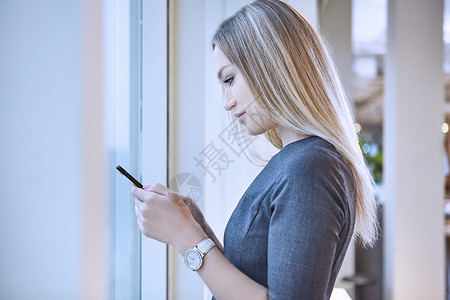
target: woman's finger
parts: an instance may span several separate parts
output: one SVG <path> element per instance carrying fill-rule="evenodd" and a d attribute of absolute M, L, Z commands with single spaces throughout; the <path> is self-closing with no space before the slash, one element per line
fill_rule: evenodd
<path fill-rule="evenodd" d="M 135 213 L 138 220 L 142 218 L 142 214 L 139 207 L 137 203 L 135 205 Z"/>
<path fill-rule="evenodd" d="M 169 189 L 163 185 L 159 183 L 157 183 L 153 185 L 147 190 L 167 197 L 169 196 Z"/>
<path fill-rule="evenodd" d="M 146 199 L 147 191 L 144 190 L 140 188 L 139 188 L 133 184 L 130 189 L 133 196 L 137 199 L 141 201 L 144 201 L 145 197 Z"/>
<path fill-rule="evenodd" d="M 184 196 L 180 195 L 184 203 L 189 207 L 195 205 L 195 203 L 192 199 L 192 198 L 188 196 Z"/>
<path fill-rule="evenodd" d="M 135 204 L 136 205 L 140 206 L 143 202 L 144 204 L 144 201 L 140 199 L 136 198 L 138 197 L 133 197 Z"/>
<path fill-rule="evenodd" d="M 151 190 L 144 190 L 133 185 L 131 188 L 131 191 L 133 195 L 138 201 L 142 202 L 146 202 L 154 200 L 165 200 L 163 199 L 168 197 L 166 196 Z"/>
<path fill-rule="evenodd" d="M 141 232 L 143 232 L 144 228 L 143 228 L 141 220 L 138 218 L 137 221 L 138 226 Z"/>

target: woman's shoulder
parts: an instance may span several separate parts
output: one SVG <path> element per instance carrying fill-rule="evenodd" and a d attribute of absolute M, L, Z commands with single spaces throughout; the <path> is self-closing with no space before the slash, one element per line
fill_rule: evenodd
<path fill-rule="evenodd" d="M 346 160 L 337 150 L 333 145 L 324 139 L 317 136 L 311 136 L 291 143 L 282 148 L 274 161 L 274 163 L 283 169 L 285 174 L 300 173 L 308 172 L 308 173 L 320 171 L 329 171 L 333 169 L 345 170 L 348 169 L 348 164 Z"/>
<path fill-rule="evenodd" d="M 334 145 L 319 137 L 313 136 L 292 143 L 285 146 L 278 154 L 277 161 L 278 167 L 276 171 L 274 170 L 276 181 L 272 189 L 272 205 L 283 203 L 292 203 L 293 205 L 306 204 L 311 203 L 310 199 L 314 199 L 314 203 L 321 201 L 330 207 L 341 208 L 335 211 L 343 211 L 348 206 L 347 202 L 354 202 L 355 183 L 353 173 L 347 160 L 339 152 Z M 280 197 L 280 195 L 290 195 L 287 197 Z M 335 201 L 330 201 L 330 196 Z M 337 204 L 333 206 L 331 203 Z"/>

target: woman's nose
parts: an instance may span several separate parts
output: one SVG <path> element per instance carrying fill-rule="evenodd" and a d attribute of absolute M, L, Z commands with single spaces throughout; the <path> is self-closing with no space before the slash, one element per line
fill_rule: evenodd
<path fill-rule="evenodd" d="M 230 91 L 226 91 L 224 95 L 224 108 L 226 111 L 230 111 L 236 104 L 236 102 Z"/>

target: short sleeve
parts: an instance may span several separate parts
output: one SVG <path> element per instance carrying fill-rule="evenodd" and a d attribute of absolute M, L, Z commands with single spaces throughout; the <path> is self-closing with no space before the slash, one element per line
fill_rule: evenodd
<path fill-rule="evenodd" d="M 268 237 L 268 278 L 268 290 L 270 299 L 328 299 L 334 284 L 333 266 L 344 242 L 348 235 L 348 215 L 347 197 L 349 196 L 344 184 L 348 178 L 349 173 L 344 171 L 340 162 L 333 159 L 325 159 L 321 157 L 288 168 L 288 172 L 279 181 L 273 191 L 273 198 L 270 208 L 271 213 Z"/>

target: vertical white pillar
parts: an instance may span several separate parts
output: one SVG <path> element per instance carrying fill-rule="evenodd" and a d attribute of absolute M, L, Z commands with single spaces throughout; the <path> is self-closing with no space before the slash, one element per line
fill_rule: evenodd
<path fill-rule="evenodd" d="M 390 0 L 388 7 L 388 52 L 386 66 L 386 82 L 384 125 L 384 182 L 385 186 L 384 263 L 384 277 L 385 299 L 444 299 L 444 272 L 445 268 L 444 253 L 443 176 L 443 138 L 440 128 L 443 118 L 443 39 L 442 35 L 443 15 L 443 0 L 422 1 Z"/>
<path fill-rule="evenodd" d="M 81 143 L 82 171 L 81 181 L 82 199 L 82 244 L 82 299 L 108 299 L 108 275 L 107 264 L 108 260 L 107 235 L 107 218 L 108 206 L 106 194 L 106 151 L 104 141 L 104 107 L 103 86 L 104 82 L 103 63 L 103 0 L 82 0 L 82 15 L 83 19 L 82 28 L 82 89 L 82 113 L 80 122 L 82 136 Z"/>
<path fill-rule="evenodd" d="M 319 27 L 322 35 L 326 41 L 335 63 L 342 82 L 349 96 L 351 92 L 352 74 L 352 0 L 331 0 L 327 1 L 324 1 L 319 10 Z"/>
<path fill-rule="evenodd" d="M 81 23 L 83 19 L 82 10 L 82 1 L 50 1 L 46 2 L 26 1 L 0 1 L 0 200 L 0 299 L 86 299 L 82 290 L 85 259 L 81 244 L 86 240 L 82 230 L 84 217 L 82 188 L 86 181 L 81 144 L 86 138 L 82 128 L 84 112 L 81 107 L 82 62 L 81 49 L 83 38 Z"/>
<path fill-rule="evenodd" d="M 204 148 L 204 93 L 204 34 L 205 30 L 204 23 L 205 2 L 203 0 L 187 1 L 174 0 L 169 2 L 169 120 L 169 140 L 168 167 L 169 181 L 182 173 L 193 175 L 189 178 L 197 178 L 203 187 L 203 169 L 196 167 L 195 159 Z M 203 294 L 203 283 L 200 277 L 185 266 L 183 258 L 170 246 L 169 261 L 169 299 L 201 299 Z M 203 207 L 203 191 L 197 205 Z"/>
<path fill-rule="evenodd" d="M 350 97 L 351 93 L 352 75 L 352 0 L 332 0 L 330 1 L 322 1 L 319 11 L 319 22 L 320 32 L 326 41 L 335 63 L 339 75 L 347 95 Z M 355 269 L 354 261 L 355 257 L 354 243 L 350 243 L 346 256 L 335 284 L 337 286 L 349 289 L 354 285 L 345 282 L 341 279 L 346 276 L 353 276 Z"/>
<path fill-rule="evenodd" d="M 142 182 L 150 184 L 157 182 L 167 184 L 167 92 L 168 80 L 167 59 L 168 47 L 167 24 L 167 0 L 159 1 L 142 1 L 142 60 L 141 64 L 142 70 L 142 111 L 141 148 Z M 142 235 L 141 244 L 141 299 L 166 299 L 167 289 L 167 245 L 148 238 Z"/>

